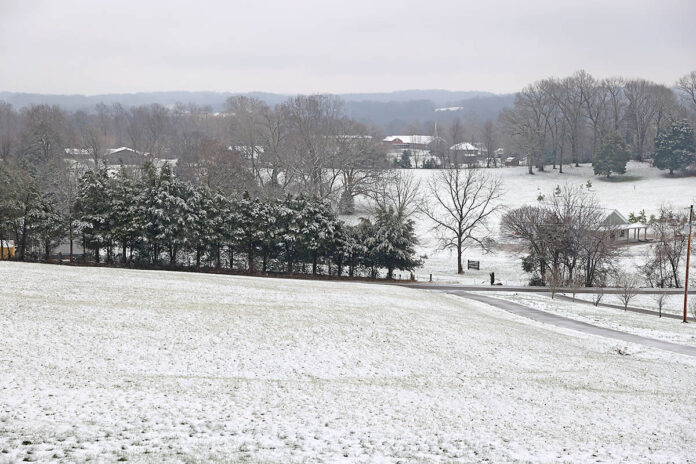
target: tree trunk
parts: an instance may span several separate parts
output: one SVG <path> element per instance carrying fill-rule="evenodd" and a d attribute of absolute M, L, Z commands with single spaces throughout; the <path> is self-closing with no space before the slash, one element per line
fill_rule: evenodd
<path fill-rule="evenodd" d="M 457 258 L 458 274 L 463 274 L 462 255 L 463 254 L 462 247 L 461 243 L 458 243 L 457 248 Z"/>
<path fill-rule="evenodd" d="M 255 272 L 254 259 L 255 258 L 254 253 L 254 247 L 250 246 L 247 253 L 248 261 L 248 270 L 251 274 Z"/>
<path fill-rule="evenodd" d="M 20 260 L 24 262 L 26 255 L 26 240 L 27 232 L 26 219 L 23 221 L 22 230 L 21 246 L 20 253 Z"/>

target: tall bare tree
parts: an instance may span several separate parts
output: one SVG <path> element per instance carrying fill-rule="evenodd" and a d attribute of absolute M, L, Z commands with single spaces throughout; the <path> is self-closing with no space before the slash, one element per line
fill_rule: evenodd
<path fill-rule="evenodd" d="M 498 177 L 477 169 L 466 169 L 458 167 L 442 170 L 433 175 L 427 185 L 426 192 L 420 203 L 420 211 L 434 224 L 433 229 L 438 235 L 439 247 L 444 250 L 456 249 L 458 274 L 463 272 L 462 258 L 465 250 L 470 246 L 476 246 L 488 252 L 492 243 L 487 221 L 503 207 L 499 201 L 502 195 L 502 180 Z"/>

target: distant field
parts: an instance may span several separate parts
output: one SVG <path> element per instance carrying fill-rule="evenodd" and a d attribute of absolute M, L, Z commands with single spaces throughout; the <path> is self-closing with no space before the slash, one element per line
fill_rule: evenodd
<path fill-rule="evenodd" d="M 626 175 L 610 180 L 593 175 L 591 166 L 585 165 L 580 167 L 564 166 L 564 174 L 550 168 L 545 172 L 528 175 L 526 167 L 491 169 L 487 171 L 503 178 L 504 197 L 500 200 L 507 208 L 512 209 L 528 204 L 538 204 L 537 198 L 540 193 L 549 196 L 558 185 L 562 186 L 567 183 L 574 186 L 585 185 L 589 179 L 592 185 L 590 191 L 596 195 L 601 205 L 609 210 L 617 209 L 626 217 L 632 212 L 636 213 L 644 209 L 648 215 L 656 212 L 663 203 L 685 208 L 690 204 L 696 204 L 696 177 L 670 177 L 664 172 L 650 166 L 646 163 L 629 162 Z M 456 254 L 436 250 L 436 241 L 431 230 L 432 225 L 425 219 L 417 217 L 417 232 L 422 243 L 418 252 L 428 256 L 425 266 L 417 272 L 419 279 L 427 279 L 432 272 L 434 280 L 468 283 L 488 283 L 489 272 L 495 272 L 497 279 L 508 285 L 526 284 L 530 278 L 521 271 L 518 255 L 505 250 L 499 250 L 490 254 L 482 254 L 478 249 L 472 249 L 465 254 L 465 259 L 479 260 L 482 266 L 480 271 L 469 271 L 463 276 L 456 275 Z M 635 258 L 644 256 L 645 248 L 640 246 L 631 246 L 627 251 L 628 263 L 633 263 Z M 433 174 L 432 170 L 417 169 L 410 171 L 424 183 Z M 491 227 L 494 237 L 499 234 L 499 216 L 491 221 Z"/>
<path fill-rule="evenodd" d="M 539 325 L 484 305 L 429 292 L 369 284 L 266 279 L 152 271 L 81 268 L 1 262 L 0 277 L 0 462 L 32 461 L 227 462 L 595 462 L 688 462 L 696 448 L 696 360 Z"/>

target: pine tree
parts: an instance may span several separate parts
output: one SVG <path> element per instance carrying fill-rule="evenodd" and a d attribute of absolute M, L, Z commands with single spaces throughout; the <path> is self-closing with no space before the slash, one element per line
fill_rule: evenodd
<path fill-rule="evenodd" d="M 256 258 L 261 247 L 264 236 L 263 231 L 265 217 L 263 213 L 261 202 L 258 198 L 252 199 L 249 193 L 245 192 L 238 203 L 239 221 L 235 233 L 241 248 L 246 252 L 247 258 L 247 270 L 253 274 L 256 270 Z"/>
<path fill-rule="evenodd" d="M 87 171 L 80 180 L 76 209 L 77 210 L 85 248 L 93 248 L 95 262 L 100 262 L 100 249 L 109 245 L 111 241 L 112 226 L 111 222 L 113 211 L 111 205 L 109 182 L 108 174 L 105 168 L 95 171 Z"/>
<path fill-rule="evenodd" d="M 694 131 L 686 120 L 681 120 L 672 122 L 669 128 L 660 132 L 655 139 L 655 144 L 654 165 L 659 169 L 663 170 L 668 169 L 671 176 L 675 172 L 673 171 L 687 168 L 696 161 L 696 147 L 694 139 Z"/>
<path fill-rule="evenodd" d="M 66 223 L 63 217 L 55 207 L 55 200 L 52 195 L 43 195 L 28 213 L 28 220 L 31 225 L 31 234 L 39 243 L 44 251 L 45 261 L 49 260 L 51 250 L 60 244 L 66 233 Z"/>
<path fill-rule="evenodd" d="M 311 260 L 312 264 L 312 274 L 316 276 L 318 262 L 319 258 L 327 253 L 328 245 L 332 240 L 336 223 L 336 217 L 329 204 L 323 200 L 316 198 L 312 198 L 306 203 L 302 213 L 303 218 L 302 241 L 303 249 L 306 253 L 307 258 Z"/>
<path fill-rule="evenodd" d="M 604 137 L 600 146 L 594 156 L 593 165 L 595 175 L 605 175 L 608 179 L 612 173 L 623 174 L 626 172 L 626 167 L 627 163 L 630 158 L 630 154 L 622 137 L 617 133 L 611 133 Z"/>
<path fill-rule="evenodd" d="M 418 242 L 414 230 L 414 221 L 400 216 L 391 208 L 384 210 L 380 210 L 376 215 L 375 251 L 378 264 L 387 269 L 387 278 L 392 280 L 394 269 L 411 271 L 422 264 L 422 261 L 415 256 L 415 246 Z"/>
<path fill-rule="evenodd" d="M 201 260 L 204 254 L 212 243 L 214 232 L 211 219 L 216 215 L 212 194 L 207 188 L 201 187 L 196 187 L 190 184 L 186 183 L 181 185 L 185 192 L 186 204 L 184 222 L 184 228 L 185 246 L 195 253 L 195 265 L 196 269 L 200 268 Z"/>
<path fill-rule="evenodd" d="M 187 222 L 191 221 L 187 204 L 187 196 L 190 192 L 184 183 L 175 177 L 168 165 L 164 165 L 159 172 L 150 162 L 143 166 L 143 171 L 146 179 L 144 188 L 140 197 L 143 210 L 146 241 L 150 244 L 151 260 L 157 264 L 163 247 L 168 251 L 170 265 L 176 265 L 178 252 L 186 243 L 185 231 Z"/>
<path fill-rule="evenodd" d="M 125 168 L 121 167 L 119 171 L 108 183 L 111 214 L 111 234 L 114 240 L 121 248 L 121 260 L 124 264 L 128 260 L 127 251 L 129 247 L 132 251 L 144 233 L 144 228 L 138 194 L 140 187 L 136 181 L 130 177 Z"/>
<path fill-rule="evenodd" d="M 295 197 L 289 195 L 280 201 L 277 209 L 278 219 L 278 241 L 282 257 L 286 264 L 286 272 L 290 273 L 294 273 L 294 264 L 298 258 L 299 252 L 301 247 L 302 233 L 304 227 L 304 223 L 302 213 L 305 211 L 307 200 L 303 195 Z"/>

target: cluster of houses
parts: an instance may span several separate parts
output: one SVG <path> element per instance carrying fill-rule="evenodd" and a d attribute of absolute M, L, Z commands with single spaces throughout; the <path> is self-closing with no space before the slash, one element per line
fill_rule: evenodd
<path fill-rule="evenodd" d="M 383 142 L 387 147 L 387 155 L 390 160 L 398 164 L 407 159 L 411 168 L 441 167 L 443 163 L 443 154 L 434 150 L 434 146 L 446 142 L 441 138 L 436 136 L 416 135 L 392 135 L 384 138 Z M 449 147 L 447 157 L 452 162 L 459 165 L 476 166 L 485 165 L 488 156 L 482 144 L 478 143 L 461 142 Z M 493 166 L 520 166 L 520 160 L 516 157 L 505 157 L 503 149 L 499 147 L 492 155 Z"/>

